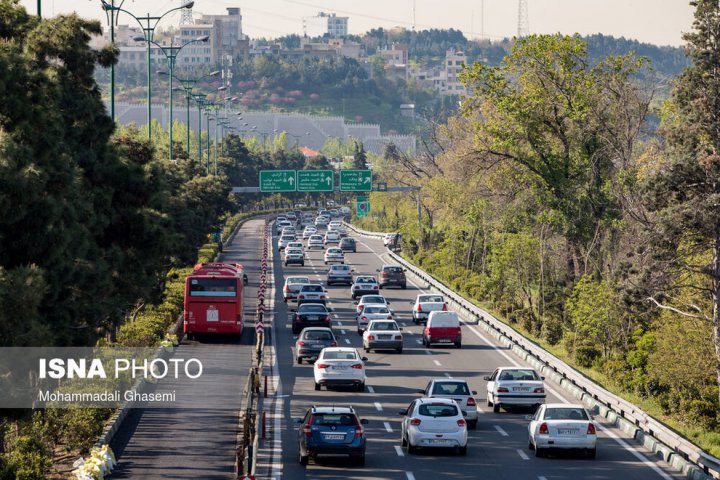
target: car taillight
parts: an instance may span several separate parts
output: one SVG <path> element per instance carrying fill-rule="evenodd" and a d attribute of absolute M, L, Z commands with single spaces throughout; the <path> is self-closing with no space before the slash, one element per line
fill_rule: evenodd
<path fill-rule="evenodd" d="M 289 292 L 290 290 L 289 286 L 287 284 L 284 288 L 284 292 Z"/>
<path fill-rule="evenodd" d="M 373 288 L 374 289 L 379 289 L 379 286 L 378 285 L 374 285 Z"/>
<path fill-rule="evenodd" d="M 375 340 L 375 339 L 374 335 L 368 335 L 368 340 Z"/>
<path fill-rule="evenodd" d="M 395 338 L 395 340 L 402 340 L 402 336 L 400 335 L 396 335 Z"/>
<path fill-rule="evenodd" d="M 539 433 L 547 435 L 549 433 L 547 423 L 543 422 L 540 426 L 539 429 Z"/>
<path fill-rule="evenodd" d="M 422 308 L 421 304 L 418 303 L 416 309 L 417 312 L 422 312 Z"/>
<path fill-rule="evenodd" d="M 593 423 L 589 423 L 588 426 L 586 434 L 591 435 L 596 435 L 596 429 Z"/>
<path fill-rule="evenodd" d="M 362 316 L 361 319 L 363 321 L 368 321 L 368 318 L 366 316 Z"/>
<path fill-rule="evenodd" d="M 353 286 L 354 291 L 355 290 L 358 290 L 360 287 L 357 285 Z"/>
<path fill-rule="evenodd" d="M 497 392 L 500 393 L 509 393 L 509 389 L 504 387 L 498 387 Z"/>
<path fill-rule="evenodd" d="M 442 311 L 447 311 L 447 304 L 444 303 L 442 309 Z"/>
<path fill-rule="evenodd" d="M 303 295 L 299 295 L 298 299 L 299 297 L 299 299 L 303 299 L 306 297 Z"/>
<path fill-rule="evenodd" d="M 326 298 L 325 295 L 320 295 L 320 299 L 325 299 Z"/>
<path fill-rule="evenodd" d="M 310 437 L 312 434 L 311 426 L 310 425 L 307 425 L 303 426 L 303 432 L 306 437 Z"/>
<path fill-rule="evenodd" d="M 325 316 L 323 320 L 323 321 L 328 322 L 330 321 L 330 316 Z"/>
<path fill-rule="evenodd" d="M 330 345 L 331 346 L 337 346 L 337 342 L 336 341 L 332 341 Z"/>
<path fill-rule="evenodd" d="M 467 406 L 476 406 L 476 402 L 474 398 L 473 397 L 469 397 L 467 401 Z"/>
<path fill-rule="evenodd" d="M 305 344 L 305 342 L 301 340 L 296 343 L 300 346 L 304 346 Z"/>
<path fill-rule="evenodd" d="M 457 424 L 459 427 L 463 427 L 466 426 L 466 421 L 463 419 L 459 419 L 458 421 L 457 419 Z"/>
<path fill-rule="evenodd" d="M 356 424 L 355 437 L 356 438 L 361 438 L 363 435 L 363 427 L 360 425 Z"/>
<path fill-rule="evenodd" d="M 391 314 L 390 313 L 387 317 L 388 320 L 392 320 L 393 318 Z"/>
<path fill-rule="evenodd" d="M 536 388 L 534 389 L 534 393 L 545 393 L 545 391 L 543 387 L 539 387 L 541 388 Z"/>
<path fill-rule="evenodd" d="M 352 368 L 355 369 L 363 369 L 363 367 L 362 363 L 357 363 L 359 364 L 354 364 L 350 367 Z"/>
<path fill-rule="evenodd" d="M 328 368 L 331 365 L 327 364 L 324 364 L 320 363 L 322 364 L 317 364 L 317 368 L 322 369 Z"/>
<path fill-rule="evenodd" d="M 410 425 L 417 426 L 421 424 L 421 420 L 416 418 L 414 418 L 410 420 Z"/>

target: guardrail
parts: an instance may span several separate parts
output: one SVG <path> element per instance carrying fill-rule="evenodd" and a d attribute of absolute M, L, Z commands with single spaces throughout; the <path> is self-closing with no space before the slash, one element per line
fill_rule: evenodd
<path fill-rule="evenodd" d="M 640 442 L 688 478 L 695 480 L 720 479 L 720 459 L 709 454 L 670 428 L 650 416 L 641 409 L 598 385 L 578 371 L 542 348 L 467 299 L 452 290 L 440 281 L 395 253 L 388 251 L 389 256 L 404 267 L 413 275 L 447 297 L 460 315 L 479 326 L 508 346 L 518 355 L 557 383 L 576 398 Z M 383 238 L 383 233 L 363 231 L 345 222 L 346 227 L 360 235 L 372 238 Z"/>

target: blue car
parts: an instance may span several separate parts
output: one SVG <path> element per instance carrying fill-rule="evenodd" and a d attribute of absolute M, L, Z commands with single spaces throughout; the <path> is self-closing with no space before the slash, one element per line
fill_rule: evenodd
<path fill-rule="evenodd" d="M 342 456 L 346 456 L 357 465 L 361 466 L 365 465 L 365 456 L 366 442 L 363 425 L 368 423 L 366 419 L 360 420 L 352 407 L 330 406 L 332 407 L 312 406 L 302 419 L 295 419 L 300 425 L 298 433 L 299 461 L 301 465 L 306 466 L 311 456 L 316 462 L 323 457 L 331 458 Z"/>

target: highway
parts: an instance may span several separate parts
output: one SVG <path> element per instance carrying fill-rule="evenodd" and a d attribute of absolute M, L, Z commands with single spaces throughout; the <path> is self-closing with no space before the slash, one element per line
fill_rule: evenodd
<path fill-rule="evenodd" d="M 486 405 L 484 376 L 490 374 L 497 366 L 525 364 L 508 349 L 499 346 L 478 328 L 470 325 L 463 326 L 463 346 L 461 350 L 450 348 L 426 348 L 421 345 L 421 327 L 413 325 L 410 312 L 411 302 L 426 285 L 415 285 L 409 275 L 407 291 L 393 287 L 382 289 L 404 331 L 404 353 L 383 352 L 360 353 L 367 357 L 367 391 L 363 393 L 347 390 L 314 391 L 312 365 L 294 363 L 293 358 L 294 339 L 290 327 L 290 309 L 294 304 L 284 305 L 281 293 L 282 283 L 286 275 L 307 275 L 314 281 L 324 283 L 326 267 L 323 263 L 322 251 L 310 251 L 305 266 L 282 266 L 275 237 L 273 266 L 276 282 L 274 293 L 274 325 L 271 330 L 267 359 L 270 390 L 264 406 L 267 417 L 267 436 L 261 443 L 256 478 L 287 479 L 401 479 L 405 480 L 468 479 L 556 480 L 563 479 L 684 479 L 620 430 L 600 422 L 597 459 L 590 460 L 581 455 L 561 455 L 538 459 L 528 448 L 526 411 L 493 413 Z M 400 447 L 400 410 L 406 407 L 431 378 L 464 378 L 476 392 L 480 417 L 477 430 L 470 430 L 467 457 L 440 451 L 423 451 L 412 456 Z M 312 461 L 306 468 L 298 463 L 296 427 L 290 419 L 302 416 L 310 405 L 353 405 L 360 416 L 370 421 L 365 430 L 368 441 L 365 467 L 351 467 L 340 461 L 318 465 Z M 354 309 L 347 286 L 332 286 L 328 288 L 333 310 L 333 328 L 341 346 L 349 345 L 361 349 L 361 339 L 354 324 Z M 357 236 L 359 253 L 346 253 L 346 261 L 360 274 L 374 274 L 388 259 L 381 241 Z M 546 381 L 547 402 L 569 402 L 573 399 L 557 385 Z"/>
<path fill-rule="evenodd" d="M 127 418 L 111 445 L 119 460 L 118 468 L 112 473 L 112 478 L 143 479 L 235 479 L 235 453 L 239 410 L 254 350 L 254 314 L 256 302 L 264 219 L 246 221 L 232 243 L 226 246 L 220 260 L 242 263 L 250 279 L 246 292 L 244 333 L 240 342 L 223 339 L 204 338 L 199 341 L 184 341 L 172 358 L 198 358 L 202 360 L 205 372 L 212 373 L 212 385 L 201 382 L 179 387 L 196 389 L 191 393 L 200 401 L 207 396 L 228 399 L 224 408 L 136 409 Z"/>

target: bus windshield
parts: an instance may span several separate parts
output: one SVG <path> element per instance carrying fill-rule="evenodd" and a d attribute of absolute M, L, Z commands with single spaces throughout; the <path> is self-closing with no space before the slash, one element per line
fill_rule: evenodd
<path fill-rule="evenodd" d="M 189 286 L 190 297 L 236 297 L 237 279 L 233 278 L 191 278 Z"/>

